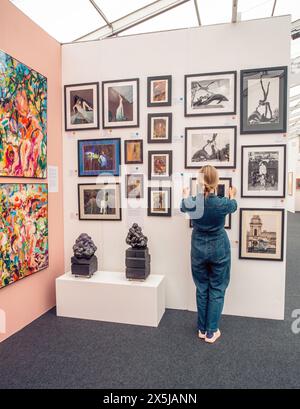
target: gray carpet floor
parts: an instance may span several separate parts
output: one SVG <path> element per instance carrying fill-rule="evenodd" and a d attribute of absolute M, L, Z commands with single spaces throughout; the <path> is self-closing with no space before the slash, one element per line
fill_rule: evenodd
<path fill-rule="evenodd" d="M 167 310 L 158 328 L 147 328 L 143 327 L 55 317 L 55 310 L 51 310 L 27 327 L 4 342 L 0 344 L 0 388 L 195 388 L 300 388 L 300 334 L 296 335 L 291 332 L 291 311 L 296 308 L 300 308 L 300 240 L 300 214 L 289 214 L 286 316 L 285 321 L 280 321 L 224 316 L 222 322 L 223 336 L 221 341 L 211 347 L 195 337 L 195 313 L 185 311 Z"/>

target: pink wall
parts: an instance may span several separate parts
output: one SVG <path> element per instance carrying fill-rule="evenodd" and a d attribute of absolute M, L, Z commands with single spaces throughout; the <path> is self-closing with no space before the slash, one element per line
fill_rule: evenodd
<path fill-rule="evenodd" d="M 64 272 L 63 211 L 62 178 L 62 144 L 61 123 L 62 119 L 61 112 L 61 45 L 41 29 L 7 0 L 1 0 L 0 11 L 1 16 L 0 37 L 0 49 L 41 73 L 48 78 L 48 165 L 55 165 L 59 167 L 59 193 L 49 193 L 49 257 L 50 267 L 20 281 L 0 290 L 0 309 L 4 310 L 6 317 L 6 334 L 0 334 L 0 342 L 30 323 L 55 305 L 55 278 Z M 0 183 L 15 182 L 34 182 L 34 179 L 22 179 L 0 178 Z"/>

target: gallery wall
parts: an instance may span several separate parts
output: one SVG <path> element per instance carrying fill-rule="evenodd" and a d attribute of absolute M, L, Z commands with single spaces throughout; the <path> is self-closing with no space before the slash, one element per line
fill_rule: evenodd
<path fill-rule="evenodd" d="M 286 134 L 240 135 L 239 130 L 239 71 L 243 69 L 290 65 L 290 21 L 289 16 L 223 25 L 218 25 L 167 32 L 117 38 L 78 44 L 64 45 L 62 49 L 62 84 L 72 84 L 133 78 L 140 78 L 140 127 L 131 129 L 93 130 L 70 132 L 63 131 L 64 179 L 65 267 L 69 271 L 73 244 L 77 236 L 83 232 L 90 234 L 98 247 L 97 253 L 101 270 L 124 271 L 125 249 L 125 239 L 128 228 L 134 220 L 142 226 L 149 239 L 152 274 L 164 274 L 166 278 L 166 305 L 170 308 L 195 310 L 195 291 L 190 272 L 190 242 L 191 230 L 188 222 L 178 209 L 182 185 L 176 190 L 173 184 L 172 197 L 173 205 L 172 217 L 147 217 L 146 200 L 143 209 L 124 208 L 124 174 L 132 172 L 144 173 L 147 181 L 147 150 L 173 149 L 173 173 L 177 180 L 182 180 L 182 174 L 189 173 L 183 184 L 187 186 L 193 173 L 184 169 L 184 127 L 237 125 L 237 168 L 233 170 L 219 170 L 222 177 L 232 177 L 233 183 L 238 189 L 239 207 L 268 208 L 286 208 L 286 199 L 240 199 L 240 187 L 241 145 L 272 144 L 286 144 Z M 122 140 L 140 138 L 144 139 L 144 165 L 122 167 L 121 175 L 123 213 L 122 221 L 78 221 L 77 183 L 95 183 L 97 178 L 77 177 L 77 140 L 119 136 Z M 246 316 L 282 319 L 284 311 L 285 271 L 285 256 L 283 262 L 238 259 L 239 217 L 237 212 L 232 218 L 232 228 L 228 232 L 232 247 L 232 275 L 225 305 L 225 313 Z M 184 74 L 206 73 L 237 70 L 237 115 L 197 117 L 189 118 L 184 117 Z M 173 112 L 173 143 L 157 146 L 147 144 L 147 114 Z M 147 108 L 147 76 L 172 75 L 172 107 Z M 103 176 L 98 178 L 99 182 L 112 180 Z M 122 164 L 124 157 L 124 147 L 122 142 Z"/>
<path fill-rule="evenodd" d="M 47 77 L 48 81 L 48 139 L 47 143 L 48 165 L 58 166 L 59 172 L 59 192 L 49 194 L 49 268 L 34 274 L 0 290 L 0 342 L 37 318 L 55 305 L 55 278 L 63 273 L 64 269 L 63 248 L 64 250 L 63 231 L 62 161 L 61 116 L 61 45 L 42 30 L 7 0 L 1 0 L 0 49 Z M 0 183 L 28 183 L 47 182 L 47 180 L 7 178 L 0 177 Z"/>

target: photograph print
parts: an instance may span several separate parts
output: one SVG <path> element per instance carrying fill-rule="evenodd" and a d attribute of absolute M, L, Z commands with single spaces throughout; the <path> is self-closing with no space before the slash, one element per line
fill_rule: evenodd
<path fill-rule="evenodd" d="M 104 129 L 117 128 L 122 128 L 139 127 L 139 79 L 123 79 L 125 80 L 107 81 L 102 82 L 102 115 L 103 127 Z"/>
<path fill-rule="evenodd" d="M 142 139 L 138 139 L 136 140 L 125 140 L 124 142 L 125 158 L 125 164 L 142 164 L 143 162 L 143 141 Z"/>
<path fill-rule="evenodd" d="M 158 216 L 171 217 L 171 187 L 148 187 L 148 216 Z"/>
<path fill-rule="evenodd" d="M 86 130 L 99 129 L 99 82 L 93 83 L 65 85 L 64 88 L 65 121 L 65 131 Z"/>
<path fill-rule="evenodd" d="M 244 259 L 255 259 L 262 260 L 281 261 L 283 260 L 284 234 L 284 209 L 250 209 L 242 208 L 240 211 L 240 230 L 239 253 L 239 258 Z"/>
<path fill-rule="evenodd" d="M 148 180 L 154 179 L 159 180 L 170 180 L 172 173 L 172 151 L 148 151 Z"/>
<path fill-rule="evenodd" d="M 286 145 L 260 145 L 258 146 L 242 146 L 242 154 L 241 195 L 242 197 L 263 198 L 281 198 L 285 197 L 286 162 Z"/>
<path fill-rule="evenodd" d="M 172 102 L 172 76 L 169 75 L 165 76 L 147 77 L 147 107 L 154 107 L 171 106 Z"/>
<path fill-rule="evenodd" d="M 172 113 L 164 113 L 160 114 L 159 113 L 155 114 L 148 114 L 148 143 L 172 143 Z"/>
<path fill-rule="evenodd" d="M 78 140 L 78 176 L 119 176 L 120 174 L 120 138 L 110 138 L 106 139 Z"/>
<path fill-rule="evenodd" d="M 287 122 L 287 67 L 262 68 L 241 71 L 241 130 L 241 134 L 286 132 Z"/>
<path fill-rule="evenodd" d="M 211 165 L 217 168 L 236 168 L 236 126 L 225 126 L 223 127 L 201 127 L 185 128 L 185 169 L 197 169 L 205 165 Z"/>
<path fill-rule="evenodd" d="M 140 199 L 144 198 L 144 175 L 142 174 L 127 174 L 126 177 L 126 198 L 133 199 Z"/>
<path fill-rule="evenodd" d="M 236 71 L 231 71 L 229 72 L 222 72 L 201 74 L 185 75 L 185 116 L 225 115 L 236 115 Z"/>

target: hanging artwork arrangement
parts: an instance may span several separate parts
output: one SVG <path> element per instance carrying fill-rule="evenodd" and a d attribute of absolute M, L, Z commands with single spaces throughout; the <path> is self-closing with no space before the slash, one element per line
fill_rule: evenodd
<path fill-rule="evenodd" d="M 171 187 L 148 187 L 148 216 L 160 216 L 171 217 Z"/>
<path fill-rule="evenodd" d="M 287 67 L 282 67 L 260 68 L 241 71 L 241 112 L 240 114 L 241 125 L 240 134 L 282 133 L 286 132 L 287 126 Z"/>
<path fill-rule="evenodd" d="M 0 176 L 36 178 L 46 178 L 47 168 L 47 78 L 0 50 Z"/>
<path fill-rule="evenodd" d="M 236 168 L 236 126 L 225 126 L 223 127 L 201 127 L 185 128 L 185 169 L 197 169 L 205 165 L 211 165 L 217 168 Z"/>
<path fill-rule="evenodd" d="M 293 195 L 293 191 L 294 191 L 293 187 L 294 183 L 294 177 L 293 172 L 289 172 L 288 175 L 288 195 L 291 196 Z"/>
<path fill-rule="evenodd" d="M 286 163 L 286 145 L 260 145 L 258 146 L 242 146 L 242 163 L 241 186 L 241 197 L 264 198 L 281 198 L 285 197 Z"/>
<path fill-rule="evenodd" d="M 147 107 L 154 107 L 171 106 L 172 102 L 172 76 L 169 75 L 165 76 L 147 77 Z"/>
<path fill-rule="evenodd" d="M 185 76 L 185 116 L 227 115 L 236 115 L 236 71 L 230 71 L 228 72 L 222 72 L 186 75 Z"/>
<path fill-rule="evenodd" d="M 96 139 L 78 140 L 78 176 L 119 176 L 120 174 L 121 157 L 120 146 L 120 138 L 109 138 L 107 139 Z"/>
<path fill-rule="evenodd" d="M 48 205 L 47 184 L 26 184 L 11 183 L 7 184 L 0 184 L 0 289 L 48 267 Z"/>
<path fill-rule="evenodd" d="M 159 180 L 167 180 L 171 179 L 172 173 L 172 151 L 148 151 L 148 180 L 154 179 Z"/>
<path fill-rule="evenodd" d="M 120 128 L 139 127 L 139 79 L 123 79 L 125 80 L 107 81 L 102 81 L 102 115 L 103 127 L 104 129 L 115 128 Z"/>
<path fill-rule="evenodd" d="M 142 174 L 127 174 L 126 177 L 126 198 L 135 199 L 140 199 L 144 198 L 144 175 Z"/>
<path fill-rule="evenodd" d="M 125 140 L 124 142 L 125 158 L 125 164 L 142 164 L 143 162 L 143 141 L 142 139 L 138 139 L 136 140 Z"/>
<path fill-rule="evenodd" d="M 91 130 L 95 129 L 99 129 L 99 82 L 91 83 L 64 85 L 64 96 L 65 118 L 65 131 Z"/>
<path fill-rule="evenodd" d="M 163 113 L 161 114 L 148 114 L 148 143 L 172 143 L 172 113 Z"/>

